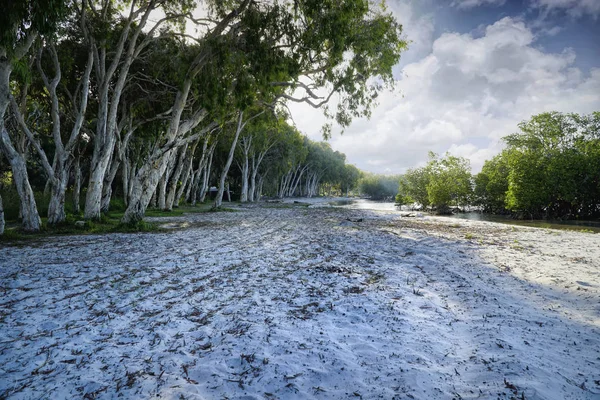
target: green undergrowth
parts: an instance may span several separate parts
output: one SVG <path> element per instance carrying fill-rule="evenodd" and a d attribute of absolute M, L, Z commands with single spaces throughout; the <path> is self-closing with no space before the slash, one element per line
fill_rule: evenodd
<path fill-rule="evenodd" d="M 109 212 L 102 215 L 99 220 L 84 220 L 83 215 L 79 214 L 68 213 L 65 222 L 57 225 L 47 225 L 47 218 L 42 218 L 42 230 L 34 233 L 26 232 L 21 229 L 19 221 L 15 218 L 7 219 L 7 224 L 4 234 L 0 236 L 0 243 L 9 243 L 35 240 L 46 237 L 64 235 L 76 235 L 122 233 L 155 232 L 163 232 L 167 230 L 159 227 L 160 222 L 156 221 L 151 222 L 144 220 L 131 223 L 121 223 L 125 208 L 124 203 L 119 199 L 115 199 L 111 204 Z M 189 213 L 213 212 L 210 202 L 193 206 L 186 205 L 175 208 L 171 211 L 155 209 L 148 209 L 145 216 L 157 218 L 182 216 Z M 216 211 L 238 211 L 234 209 L 223 207 Z"/>
<path fill-rule="evenodd" d="M 150 232 L 159 232 L 164 230 L 158 227 L 158 223 L 142 221 L 130 224 L 125 224 L 121 223 L 120 218 L 116 218 L 111 215 L 104 215 L 98 220 L 91 221 L 91 220 L 84 221 L 82 217 L 78 216 L 69 215 L 64 223 L 53 225 L 48 225 L 45 217 L 42 220 L 42 227 L 39 232 L 31 233 L 22 230 L 19 225 L 11 224 L 0 237 L 0 243 L 8 243 L 18 241 L 29 241 L 51 236 L 119 233 Z"/>

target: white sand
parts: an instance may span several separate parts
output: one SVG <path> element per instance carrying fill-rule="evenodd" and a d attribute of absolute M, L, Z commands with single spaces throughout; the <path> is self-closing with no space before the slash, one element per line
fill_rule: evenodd
<path fill-rule="evenodd" d="M 320 208 L 281 208 L 246 208 L 236 213 L 207 213 L 172 219 L 172 227 L 187 221 L 188 228 L 164 234 L 151 234 L 62 237 L 20 247 L 0 248 L 0 399 L 62 398 L 313 399 L 448 399 L 453 398 L 600 399 L 600 235 L 508 226 L 490 223 L 432 218 L 401 219 L 395 212 Z"/>

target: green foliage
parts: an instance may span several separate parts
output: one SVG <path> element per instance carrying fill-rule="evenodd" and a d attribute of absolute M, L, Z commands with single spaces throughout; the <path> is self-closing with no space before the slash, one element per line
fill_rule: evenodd
<path fill-rule="evenodd" d="M 448 213 L 451 206 L 469 205 L 472 193 L 472 188 L 470 168 L 470 164 L 467 159 L 460 157 L 456 157 L 449 154 L 439 160 L 435 154 L 430 153 L 430 161 L 428 165 L 429 173 L 429 181 L 427 185 L 427 191 L 430 203 L 439 213 Z"/>
<path fill-rule="evenodd" d="M 390 176 L 371 174 L 364 174 L 362 178 L 359 181 L 359 190 L 361 195 L 365 195 L 375 200 L 381 200 L 389 198 L 396 198 L 400 176 Z"/>
<path fill-rule="evenodd" d="M 410 170 L 400 179 L 399 195 L 396 199 L 402 204 L 418 203 L 423 208 L 431 206 L 439 213 L 443 214 L 450 212 L 450 206 L 462 206 L 470 204 L 472 193 L 472 180 L 469 161 L 461 157 L 457 157 L 447 154 L 441 159 L 435 153 L 429 152 L 430 162 L 424 167 Z"/>
<path fill-rule="evenodd" d="M 510 135 L 505 138 L 508 147 L 504 152 L 486 163 L 482 171 L 476 178 L 476 189 L 477 201 L 486 211 L 497 212 L 508 211 L 522 217 L 535 218 L 543 217 L 568 218 L 592 217 L 600 215 L 600 123 L 600 113 L 596 112 L 589 115 L 567 114 L 552 112 L 537 115 L 519 124 L 520 132 Z"/>
<path fill-rule="evenodd" d="M 475 204 L 482 207 L 483 211 L 491 213 L 502 214 L 505 210 L 505 201 L 508 190 L 508 185 L 509 166 L 507 162 L 506 154 L 503 153 L 485 162 L 481 172 L 474 177 L 475 188 L 474 191 Z"/>
<path fill-rule="evenodd" d="M 420 167 L 422 168 L 410 169 L 401 177 L 398 192 L 398 200 L 402 200 L 403 204 L 410 204 L 415 203 L 424 208 L 428 207 L 430 203 L 427 188 L 430 178 L 430 169 L 427 167 Z"/>
<path fill-rule="evenodd" d="M 22 41 L 26 36 L 26 32 L 34 31 L 43 34 L 49 33 L 55 30 L 57 25 L 66 14 L 67 10 L 67 2 L 63 0 L 16 0 L 4 2 L 0 15 L 0 48 L 5 48 L 10 53 L 19 42 L 20 37 Z"/>
<path fill-rule="evenodd" d="M 346 164 L 341 174 L 340 181 L 340 188 L 342 193 L 348 196 L 348 193 L 357 187 L 359 180 L 361 176 L 361 171 L 355 166 L 350 164 Z"/>

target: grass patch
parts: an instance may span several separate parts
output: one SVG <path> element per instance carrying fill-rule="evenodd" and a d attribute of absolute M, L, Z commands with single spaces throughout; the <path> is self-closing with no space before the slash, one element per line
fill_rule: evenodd
<path fill-rule="evenodd" d="M 122 224 L 120 218 L 110 214 L 101 216 L 100 220 L 92 221 L 90 220 L 84 221 L 77 216 L 68 216 L 64 223 L 51 226 L 47 225 L 45 219 L 42 220 L 42 227 L 40 231 L 34 233 L 26 232 L 18 227 L 12 227 L 5 230 L 4 234 L 0 236 L 0 243 L 9 243 L 35 240 L 47 237 L 65 235 L 78 235 L 97 234 L 120 233 L 153 232 L 161 232 L 166 231 L 158 227 L 158 223 L 152 223 L 144 221 L 140 221 L 132 224 Z"/>
<path fill-rule="evenodd" d="M 160 222 L 149 222 L 144 220 L 129 224 L 120 223 L 126 208 L 120 198 L 112 200 L 109 212 L 101 215 L 100 220 L 83 220 L 83 213 L 75 214 L 68 212 L 64 223 L 51 226 L 47 225 L 47 218 L 42 217 L 42 229 L 38 232 L 32 233 L 23 231 L 15 214 L 12 219 L 7 218 L 7 224 L 4 234 L 0 236 L 0 243 L 9 243 L 35 240 L 47 237 L 61 235 L 74 235 L 145 232 L 165 232 L 169 230 L 160 227 Z M 199 203 L 197 206 L 186 205 L 175 208 L 171 211 L 155 209 L 148 209 L 145 216 L 158 218 L 165 217 L 178 217 L 188 213 L 221 212 L 235 212 L 240 210 L 226 207 L 222 207 L 217 210 L 212 209 L 212 203 Z"/>

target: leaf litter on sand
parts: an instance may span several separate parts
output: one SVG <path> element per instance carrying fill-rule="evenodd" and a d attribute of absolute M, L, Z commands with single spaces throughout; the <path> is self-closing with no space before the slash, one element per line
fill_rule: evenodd
<path fill-rule="evenodd" d="M 154 234 L 121 234 L 50 239 L 32 246 L 0 248 L 0 397 L 103 398 L 125 397 L 210 398 L 462 398 L 593 399 L 600 393 L 599 274 L 600 247 L 593 235 L 569 232 L 552 235 L 528 227 L 514 230 L 489 223 L 469 222 L 455 228 L 433 217 L 407 221 L 390 212 L 325 208 L 247 207 L 236 213 L 207 213 L 174 218 L 173 223 L 186 229 Z M 481 241 L 464 239 L 468 231 Z M 339 221 L 355 221 L 352 226 L 342 226 Z"/>

